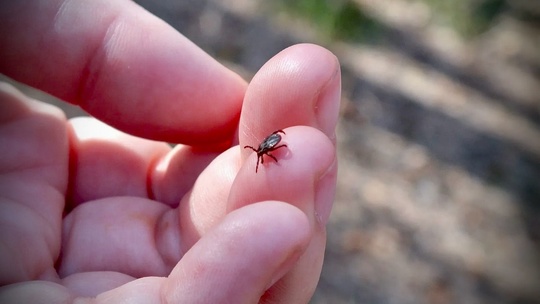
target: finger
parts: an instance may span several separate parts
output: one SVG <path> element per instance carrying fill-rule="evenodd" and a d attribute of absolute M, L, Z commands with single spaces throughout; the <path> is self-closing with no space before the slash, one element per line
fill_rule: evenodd
<path fill-rule="evenodd" d="M 318 281 L 322 264 L 326 239 L 325 227 L 333 201 L 337 171 L 334 146 L 328 143 L 320 133 L 310 137 L 310 132 L 299 131 L 297 136 L 288 133 L 297 128 L 286 129 L 285 142 L 293 153 L 288 154 L 282 149 L 274 152 L 278 156 L 286 156 L 280 167 L 273 166 L 272 159 L 264 165 L 264 174 L 253 176 L 253 170 L 250 164 L 242 167 L 231 190 L 229 200 L 229 208 L 235 208 L 271 197 L 298 206 L 307 214 L 315 230 L 308 248 L 292 270 L 264 294 L 266 300 L 273 302 L 306 302 L 310 299 Z M 297 45 L 282 51 L 261 68 L 250 84 L 246 93 L 239 129 L 239 139 L 241 146 L 257 143 L 276 130 L 289 126 L 306 125 L 320 129 L 326 136 L 335 141 L 334 132 L 338 116 L 340 93 L 340 75 L 338 62 L 334 56 L 324 49 L 311 45 Z M 244 148 L 242 155 L 243 162 L 251 155 L 250 163 L 256 165 L 255 154 Z"/>
<path fill-rule="evenodd" d="M 85 297 L 94 297 L 104 292 L 111 290 L 134 280 L 136 278 L 118 272 L 108 271 L 101 271 L 97 272 L 86 272 L 74 273 L 74 274 L 61 279 L 60 284 L 68 289 L 74 295 Z"/>
<path fill-rule="evenodd" d="M 130 298 L 130 303 L 257 303 L 269 285 L 270 286 L 292 267 L 307 245 L 311 232 L 307 218 L 300 210 L 288 204 L 277 202 L 264 202 L 242 208 L 230 214 L 217 226 L 210 230 L 178 263 L 168 278 L 150 277 L 138 279 L 96 296 L 94 303 L 118 303 Z M 77 295 L 92 294 L 81 282 L 73 282 L 67 285 L 78 285 L 74 290 L 69 290 L 57 284 L 41 281 L 9 286 L 1 291 L 0 298 L 2 303 L 63 302 L 73 300 Z M 112 280 L 116 282 L 128 279 L 116 276 Z M 100 284 L 89 283 L 96 289 Z M 96 278 L 103 278 L 102 274 L 96 274 Z"/>
<path fill-rule="evenodd" d="M 147 199 L 122 196 L 88 202 L 79 206 L 66 216 L 63 222 L 62 241 L 62 255 L 58 266 L 58 273 L 63 277 L 82 272 L 105 271 L 116 271 L 133 277 L 154 276 L 166 276 L 180 258 L 180 241 L 178 234 L 175 213 L 167 206 Z"/>
<path fill-rule="evenodd" d="M 34 281 L 10 285 L 0 288 L 0 303 L 6 304 L 31 303 L 84 303 L 107 304 L 125 303 L 127 301 L 132 304 L 143 303 L 162 303 L 160 300 L 160 289 L 165 279 L 161 278 L 152 277 L 139 279 L 98 295 L 89 294 L 85 291 L 78 293 L 78 290 L 70 290 L 71 286 L 67 287 L 52 282 L 44 281 Z M 98 280 L 108 279 L 100 275 L 96 276 L 92 276 L 96 281 L 91 282 L 85 281 L 89 285 L 99 285 L 103 283 Z M 85 289 L 84 283 L 78 282 Z"/>
<path fill-rule="evenodd" d="M 0 288 L 0 303 L 6 304 L 29 303 L 69 303 L 74 300 L 74 296 L 64 287 L 56 283 L 45 281 L 32 281 L 4 286 Z"/>
<path fill-rule="evenodd" d="M 309 224 L 304 214 L 296 208 L 284 203 L 274 202 L 263 202 L 244 207 L 228 214 L 220 224 L 211 230 L 187 252 L 172 272 L 162 290 L 166 301 L 172 303 L 180 302 L 187 303 L 256 303 L 268 287 L 290 269 L 308 243 L 311 233 Z"/>
<path fill-rule="evenodd" d="M 114 129 L 95 119 L 86 117 L 87 118 L 78 118 L 70 120 L 71 131 L 71 139 L 70 192 L 69 201 L 73 202 L 74 206 L 84 202 L 112 196 L 133 196 L 147 198 L 151 198 L 151 191 L 149 173 L 158 161 L 170 151 L 170 147 L 164 143 L 135 137 Z"/>
<path fill-rule="evenodd" d="M 164 22 L 130 1 L 37 0 L 28 2 L 0 1 L 0 58 L 0 71 L 9 76 L 57 96 L 64 100 L 81 105 L 87 111 L 105 122 L 131 134 L 164 141 L 205 144 L 229 140 L 236 128 L 245 87 L 243 80 L 214 60 Z"/>
<path fill-rule="evenodd" d="M 177 145 L 174 149 L 161 159 L 157 163 L 154 169 L 151 173 L 151 190 L 154 199 L 169 205 L 172 207 L 177 207 L 180 201 L 188 191 L 190 191 L 201 173 L 220 153 L 212 150 L 204 149 L 197 147 L 182 145 Z M 210 187 L 216 185 L 207 185 Z"/>
<path fill-rule="evenodd" d="M 57 108 L 27 98 L 10 85 L 0 83 L 0 228 L 1 232 L 0 249 L 0 284 L 5 284 L 44 277 L 55 271 L 53 267 L 60 250 L 60 226 L 64 204 L 64 196 L 67 186 L 68 156 L 68 143 L 65 118 Z"/>
<path fill-rule="evenodd" d="M 234 210 L 255 202 L 273 199 L 289 203 L 299 208 L 307 215 L 313 232 L 310 244 L 303 255 L 292 270 L 288 273 L 264 295 L 270 302 L 289 303 L 308 302 L 316 287 L 322 266 L 326 237 L 325 226 L 329 216 L 334 197 L 337 171 L 335 150 L 333 144 L 326 135 L 314 128 L 299 126 L 286 129 L 281 143 L 288 146 L 272 152 L 278 162 L 268 157 L 255 173 L 257 155 L 252 153 L 244 166 L 240 169 L 230 191 L 228 203 L 228 210 Z"/>
<path fill-rule="evenodd" d="M 325 49 L 314 45 L 306 44 L 301 44 L 287 48 L 268 61 L 253 78 L 246 92 L 239 129 L 240 142 L 242 146 L 260 141 L 277 129 L 298 125 L 305 125 L 314 127 L 319 129 L 329 137 L 334 138 L 334 131 L 337 122 L 340 98 L 341 82 L 339 63 L 334 55 Z M 242 154 L 244 159 L 250 154 L 247 150 Z"/>
<path fill-rule="evenodd" d="M 238 148 L 234 147 L 219 155 L 198 177 L 189 193 L 185 195 L 178 208 L 165 211 L 161 209 L 165 205 L 146 200 L 126 196 L 87 202 L 75 209 L 65 220 L 63 254 L 73 256 L 64 258 L 61 274 L 66 275 L 79 271 L 92 271 L 113 270 L 133 275 L 138 274 L 145 268 L 145 275 L 156 275 L 156 271 L 166 272 L 165 268 L 175 264 L 186 251 L 225 216 L 228 193 L 240 165 L 239 152 Z M 162 257 L 158 257 L 147 254 L 151 247 Z M 107 165 L 94 165 L 93 168 L 98 167 L 111 168 Z M 101 257 L 95 261 L 89 261 L 93 257 Z M 109 175 L 122 174 L 120 169 L 118 173 L 113 172 Z M 95 178 L 88 176 L 88 182 Z M 159 265 L 151 264 L 161 260 Z M 171 179 L 171 184 L 174 177 L 166 177 Z M 133 230 L 140 231 L 134 234 Z M 154 236 L 154 239 L 145 236 Z"/>
<path fill-rule="evenodd" d="M 251 203 L 272 198 L 289 202 L 308 213 L 314 215 L 313 208 L 316 207 L 313 202 L 317 200 L 316 196 L 321 179 L 327 177 L 331 170 L 335 170 L 335 153 L 334 146 L 325 135 L 316 129 L 302 126 L 285 129 L 286 133 L 279 144 L 283 144 L 287 146 L 270 152 L 276 157 L 276 161 L 264 155 L 265 160 L 264 164 L 259 164 L 258 172 L 255 172 L 257 160 L 257 154 L 252 152 L 246 163 L 240 170 L 237 175 L 229 195 L 229 211 Z M 328 214 L 322 210 L 318 214 L 322 223 L 326 221 Z M 323 185 L 327 187 L 332 185 Z"/>
<path fill-rule="evenodd" d="M 184 196 L 179 205 L 178 209 L 181 226 L 180 232 L 185 248 L 189 248 L 201 238 L 205 233 L 222 220 L 229 211 L 227 209 L 227 203 L 229 192 L 240 167 L 240 157 L 238 147 L 232 147 L 215 158 L 199 176 L 188 194 Z"/>
<path fill-rule="evenodd" d="M 177 145 L 173 150 L 165 143 L 138 138 L 119 131 L 91 118 L 78 118 L 70 120 L 72 157 L 71 166 L 71 192 L 70 200 L 76 205 L 86 201 L 112 196 L 134 196 L 150 198 L 167 204 L 173 207 L 177 206 L 183 196 L 190 190 L 198 176 L 203 170 L 219 153 L 211 149 L 181 145 Z"/>

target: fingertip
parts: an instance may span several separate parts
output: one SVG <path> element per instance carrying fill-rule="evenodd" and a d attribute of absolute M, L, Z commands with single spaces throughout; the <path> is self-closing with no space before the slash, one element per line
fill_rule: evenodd
<path fill-rule="evenodd" d="M 309 222 L 304 213 L 295 207 L 283 202 L 266 201 L 241 208 L 227 215 L 220 224 L 211 230 L 184 255 L 169 277 L 165 289 L 169 300 L 181 300 L 187 303 L 215 303 L 219 302 L 238 303 L 256 303 L 265 290 L 290 270 L 308 245 L 311 238 L 311 230 Z"/>
<path fill-rule="evenodd" d="M 336 56 L 325 48 L 312 44 L 298 44 L 285 49 L 272 58 L 259 70 L 250 83 L 247 89 L 240 122 L 240 142 L 247 136 L 262 136 L 276 129 L 297 125 L 305 125 L 317 128 L 332 138 L 337 121 L 341 88 L 340 66 Z"/>
<path fill-rule="evenodd" d="M 150 197 L 152 188 L 149 182 L 149 173 L 156 162 L 167 154 L 172 149 L 166 143 L 139 138 L 117 130 L 94 118 L 88 117 L 79 117 L 69 121 L 71 138 L 70 143 L 71 154 L 70 165 L 70 193 L 73 196 L 68 199 L 76 205 L 80 203 L 110 196 L 122 196 L 129 195 L 141 197 Z"/>
<path fill-rule="evenodd" d="M 23 116 L 31 113 L 36 114 L 41 113 L 56 119 L 60 122 L 65 123 L 66 117 L 64 113 L 58 108 L 50 104 L 34 100 L 25 95 L 12 85 L 6 82 L 0 81 L 0 121 L 8 121 L 17 117 Z"/>
<path fill-rule="evenodd" d="M 163 21 L 143 10 L 137 14 L 133 13 L 121 12 L 116 20 L 109 27 L 102 44 L 93 56 L 90 67 L 91 74 L 81 93 L 81 106 L 90 113 L 118 128 L 138 136 L 164 141 L 203 145 L 230 140 L 236 127 L 246 84 L 240 77 L 225 67 Z"/>
<path fill-rule="evenodd" d="M 263 154 L 265 159 L 264 164 L 259 163 L 259 170 L 255 173 L 257 154 L 250 150 L 243 152 L 244 163 L 235 180 L 229 198 L 229 211 L 244 205 L 263 200 L 275 199 L 288 202 L 311 214 L 315 191 L 318 181 L 329 169 L 335 161 L 335 147 L 328 137 L 317 129 L 304 126 L 298 126 L 285 129 L 286 133 L 279 144 L 287 144 L 286 148 L 271 151 L 277 162 Z"/>
<path fill-rule="evenodd" d="M 4 44 L 0 51 L 0 70 L 12 78 L 52 94 L 63 100 L 77 104 L 102 121 L 131 134 L 142 137 L 171 142 L 205 145 L 230 141 L 237 126 L 246 84 L 240 77 L 219 63 L 166 23 L 131 1 L 52 1 L 10 2 L 4 7 L 9 13 L 0 10 L 1 21 L 4 31 L 0 30 L 0 37 Z"/>

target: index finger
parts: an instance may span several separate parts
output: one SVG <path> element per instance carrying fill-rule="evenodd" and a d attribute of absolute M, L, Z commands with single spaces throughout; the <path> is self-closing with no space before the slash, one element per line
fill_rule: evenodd
<path fill-rule="evenodd" d="M 37 0 L 33 1 L 2 1 L 0 5 L 0 59 L 0 72 L 65 100 L 79 105 L 91 114 L 111 125 L 134 135 L 165 141 L 206 144 L 230 139 L 237 125 L 246 83 L 241 78 L 220 64 L 164 22 L 130 1 Z"/>

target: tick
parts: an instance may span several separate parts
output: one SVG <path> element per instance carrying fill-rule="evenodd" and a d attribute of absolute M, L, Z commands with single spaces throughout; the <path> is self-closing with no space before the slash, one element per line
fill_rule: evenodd
<path fill-rule="evenodd" d="M 266 153 L 266 155 L 272 157 L 277 163 L 278 161 L 270 152 L 278 149 L 284 147 L 288 146 L 284 144 L 277 147 L 282 138 L 279 133 L 287 134 L 282 130 L 277 130 L 271 134 L 262 141 L 257 150 L 253 147 L 248 145 L 244 146 L 244 149 L 249 148 L 257 153 L 257 157 L 256 174 L 258 170 L 259 160 L 262 165 L 265 162 L 263 157 Z"/>

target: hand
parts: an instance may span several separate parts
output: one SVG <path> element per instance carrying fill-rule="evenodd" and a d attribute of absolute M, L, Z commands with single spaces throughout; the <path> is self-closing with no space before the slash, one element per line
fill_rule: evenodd
<path fill-rule="evenodd" d="M 333 200 L 337 170 L 334 140 L 340 94 L 339 64 L 331 53 L 315 45 L 297 45 L 282 51 L 261 68 L 249 85 L 204 53 L 163 22 L 129 1 L 70 1 L 51 0 L 27 2 L 0 2 L 0 72 L 78 105 L 120 132 L 90 117 L 66 121 L 59 109 L 27 98 L 7 84 L 0 86 L 0 222 L 2 228 L 0 254 L 0 302 L 56 303 L 94 296 L 96 303 L 156 303 L 163 302 L 198 303 L 308 302 L 320 276 L 326 239 L 325 228 Z M 257 146 L 263 138 L 278 129 L 284 129 L 283 141 L 288 147 L 274 152 L 278 163 L 268 158 L 255 174 L 256 154 L 242 146 Z M 159 141 L 180 142 L 174 149 Z"/>

